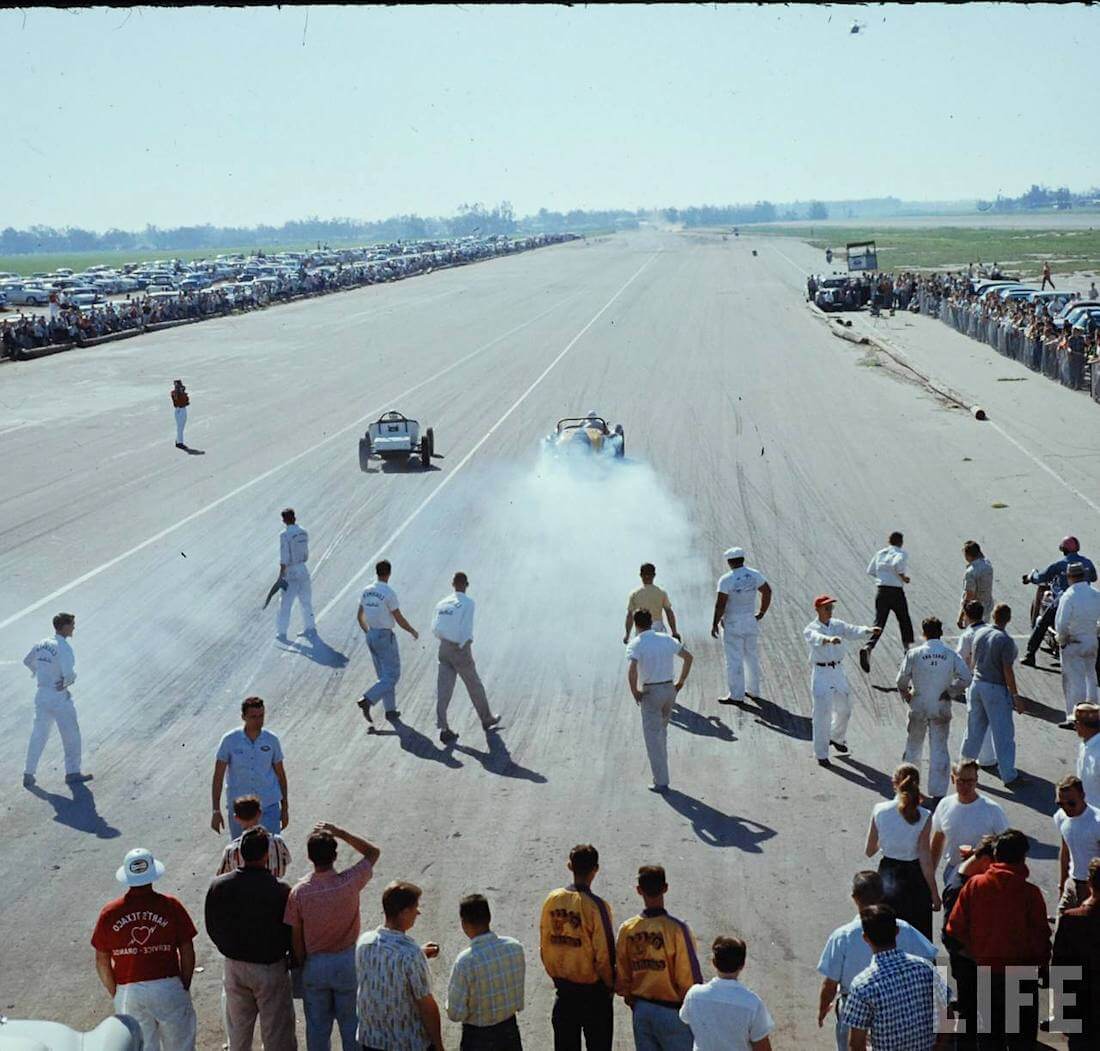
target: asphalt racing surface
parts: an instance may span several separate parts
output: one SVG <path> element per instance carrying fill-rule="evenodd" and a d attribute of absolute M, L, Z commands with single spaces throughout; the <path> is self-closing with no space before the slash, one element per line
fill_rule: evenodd
<path fill-rule="evenodd" d="M 894 333 L 989 408 L 994 430 L 831 334 L 803 301 L 801 268 L 817 266 L 818 254 L 792 242 L 642 233 L 553 248 L 0 368 L 0 795 L 3 819 L 0 1008 L 11 1017 L 47 1017 L 86 1027 L 110 1012 L 88 942 L 99 907 L 120 892 L 112 874 L 128 848 L 150 846 L 169 870 L 159 888 L 181 897 L 201 929 L 203 896 L 225 840 L 209 829 L 212 754 L 249 693 L 267 698 L 267 727 L 282 738 L 290 787 L 291 879 L 306 873 L 305 834 L 326 819 L 379 843 L 383 855 L 363 899 L 364 926 L 381 922 L 380 891 L 393 878 L 411 879 L 425 889 L 416 937 L 442 943 L 433 981 L 442 1004 L 451 961 L 463 945 L 457 900 L 474 889 L 490 896 L 496 929 L 527 946 L 529 1003 L 520 1020 L 529 1048 L 550 1047 L 551 986 L 538 964 L 537 915 L 545 892 L 569 880 L 563 861 L 574 842 L 594 841 L 602 855 L 595 890 L 612 903 L 616 924 L 637 909 L 633 877 L 639 863 L 663 862 L 670 878 L 668 908 L 694 929 L 705 968 L 714 935 L 738 931 L 749 943 L 745 982 L 763 995 L 777 1022 L 776 1047 L 831 1047 L 832 1031 L 816 1029 L 817 959 L 827 933 L 852 915 L 847 886 L 863 859 L 867 820 L 904 748 L 904 707 L 891 688 L 901 648 L 892 622 L 868 678 L 853 664 L 852 756 L 824 771 L 811 759 L 807 655 L 800 635 L 822 590 L 839 596 L 838 617 L 864 624 L 874 615 L 866 562 L 892 529 L 903 529 L 912 561 L 911 611 L 955 621 L 965 538 L 981 540 L 1021 632 L 1029 596 L 1018 574 L 1054 559 L 1059 537 L 1072 531 L 1096 551 L 1099 405 L 1031 374 L 1027 383 L 998 383 L 1013 366 L 927 318 Z M 672 792 L 651 795 L 638 714 L 626 686 L 622 615 L 641 560 L 654 560 L 697 662 L 669 729 Z M 1077 740 L 1054 724 L 1064 716 L 1057 674 L 1022 670 L 1032 711 L 1018 720 L 1019 764 L 1034 780 L 1015 795 L 986 775 L 984 788 L 1037 843 L 1032 868 L 1053 913 L 1057 877 L 1052 784 L 1072 768 Z M 67 791 L 56 736 L 51 739 L 33 791 L 19 788 L 34 691 L 20 660 L 60 609 L 76 612 L 77 701 L 93 783 Z M 762 631 L 763 700 L 726 708 L 721 646 L 708 632 L 722 549 L 738 543 L 776 592 Z M 502 730 L 487 743 L 460 683 L 450 713 L 460 741 L 444 750 L 436 737 L 431 610 L 461 568 L 478 603 L 474 651 Z M 393 585 L 421 641 L 401 635 L 400 725 L 370 737 L 354 701 L 374 677 L 355 617 L 358 595 L 381 554 L 394 562 Z M 275 642 L 274 608 L 259 608 L 277 572 L 279 510 L 291 504 L 310 533 L 314 599 L 322 644 Z M 627 463 L 568 466 L 541 461 L 537 444 L 557 418 L 594 408 L 625 427 Z M 356 441 L 370 419 L 395 408 L 436 429 L 434 468 L 358 470 Z M 220 1047 L 220 958 L 201 932 L 194 988 L 202 1048 Z M 169 388 L 181 376 L 190 389 L 189 455 L 176 449 Z M 631 1048 L 628 1011 L 616 1005 L 616 1047 Z"/>

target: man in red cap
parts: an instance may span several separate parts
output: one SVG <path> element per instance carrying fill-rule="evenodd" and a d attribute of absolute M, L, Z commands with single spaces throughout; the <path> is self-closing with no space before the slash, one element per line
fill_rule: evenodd
<path fill-rule="evenodd" d="M 829 743 L 841 753 L 847 753 L 846 733 L 851 711 L 849 688 L 843 665 L 847 652 L 846 641 L 876 639 L 882 630 L 878 627 L 850 625 L 832 616 L 836 598 L 824 593 L 813 600 L 817 617 L 802 632 L 810 650 L 813 740 L 814 754 L 820 766 L 829 767 Z"/>

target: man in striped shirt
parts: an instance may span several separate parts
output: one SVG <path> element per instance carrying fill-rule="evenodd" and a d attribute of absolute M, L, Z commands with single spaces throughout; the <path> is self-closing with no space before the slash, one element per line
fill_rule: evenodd
<path fill-rule="evenodd" d="M 687 991 L 703 980 L 692 934 L 686 923 L 669 915 L 664 907 L 664 896 L 668 889 L 664 867 L 648 864 L 639 868 L 637 890 L 645 905 L 641 914 L 624 922 L 619 930 L 616 944 L 617 966 L 617 989 L 633 1012 L 633 1031 L 636 1051 L 692 1051 L 694 1042 L 691 1028 L 678 1017 Z"/>
<path fill-rule="evenodd" d="M 456 957 L 451 973 L 447 997 L 447 1014 L 452 1021 L 463 1023 L 460 1051 L 523 1051 L 516 1015 L 524 1006 L 525 961 L 523 946 L 516 939 L 500 936 L 491 930 L 491 912 L 487 899 L 481 894 L 472 894 L 461 899 L 459 912 L 462 929 L 471 944 Z"/>
<path fill-rule="evenodd" d="M 220 876 L 245 867 L 240 848 L 244 831 L 260 824 L 262 809 L 259 798 L 253 795 L 236 798 L 233 803 L 233 815 L 242 828 L 242 834 L 229 842 L 224 849 L 216 876 Z M 290 851 L 280 834 L 269 833 L 268 869 L 276 879 L 283 879 L 291 860 Z"/>

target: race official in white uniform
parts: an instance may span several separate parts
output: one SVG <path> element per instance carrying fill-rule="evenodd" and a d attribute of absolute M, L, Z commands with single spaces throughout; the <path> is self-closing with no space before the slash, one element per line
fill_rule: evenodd
<path fill-rule="evenodd" d="M 914 634 L 904 587 L 911 581 L 908 575 L 908 555 L 902 546 L 904 540 L 902 532 L 892 532 L 888 539 L 888 545 L 873 556 L 867 568 L 867 574 L 876 580 L 875 611 L 875 626 L 881 630 L 859 652 L 860 666 L 865 673 L 870 671 L 870 656 L 892 611 L 897 620 L 904 648 L 908 649 L 914 643 Z"/>
<path fill-rule="evenodd" d="M 745 552 L 739 546 L 727 549 L 724 555 L 730 568 L 718 581 L 711 633 L 712 637 L 717 638 L 721 629 L 724 645 L 728 692 L 720 703 L 737 704 L 747 696 L 758 697 L 760 672 L 757 647 L 760 621 L 765 615 L 771 603 L 771 589 L 762 573 L 745 565 Z M 759 591 L 761 597 L 758 611 L 756 595 Z"/>
<path fill-rule="evenodd" d="M 804 628 L 803 636 L 809 647 L 811 670 L 813 749 L 819 765 L 831 766 L 828 749 L 831 742 L 840 753 L 848 753 L 846 739 L 851 710 L 849 687 L 843 665 L 847 652 L 847 642 L 878 638 L 881 628 L 850 625 L 831 616 L 837 599 L 824 593 L 815 599 L 814 606 L 818 616 Z"/>
<path fill-rule="evenodd" d="M 1058 603 L 1054 626 L 1060 649 L 1061 675 L 1067 719 L 1062 726 L 1073 729 L 1073 713 L 1075 705 L 1081 702 L 1096 703 L 1098 699 L 1098 688 L 1096 668 L 1100 614 L 1100 591 L 1087 583 L 1085 566 L 1072 562 L 1067 568 L 1067 587 Z"/>
<path fill-rule="evenodd" d="M 281 516 L 286 527 L 280 535 L 280 578 L 287 584 L 282 593 L 277 618 L 277 638 L 286 642 L 292 607 L 295 600 L 299 602 L 304 624 L 304 633 L 308 635 L 315 633 L 315 621 L 312 603 L 311 578 L 306 564 L 309 557 L 308 532 L 296 524 L 295 510 L 288 508 L 282 511 Z"/>
<path fill-rule="evenodd" d="M 363 630 L 378 680 L 363 695 L 358 703 L 368 723 L 372 723 L 369 707 L 378 700 L 382 700 L 386 719 L 392 722 L 399 720 L 400 714 L 396 707 L 395 689 L 401 674 L 400 656 L 394 629 L 396 624 L 417 640 L 419 634 L 402 615 L 396 593 L 389 584 L 391 565 L 387 559 L 376 564 L 376 579 L 367 586 L 362 594 L 357 615 L 359 626 Z"/>
<path fill-rule="evenodd" d="M 654 631 L 652 613 L 643 609 L 634 613 L 634 623 L 637 634 L 627 647 L 628 669 L 628 683 L 632 694 L 641 711 L 643 734 L 653 779 L 651 790 L 663 795 L 669 789 L 667 744 L 667 727 L 677 695 L 686 681 L 694 658 L 680 640 L 663 632 Z M 682 659 L 682 670 L 678 680 L 674 682 L 674 656 Z"/>
<path fill-rule="evenodd" d="M 929 617 L 922 622 L 923 644 L 909 649 L 902 660 L 896 679 L 899 693 L 909 706 L 908 735 L 903 761 L 919 765 L 927 735 L 930 754 L 927 787 L 930 796 L 940 798 L 946 795 L 949 784 L 951 765 L 949 749 L 949 735 L 952 712 L 952 701 L 949 693 L 965 688 L 971 682 L 972 674 L 966 662 L 942 641 L 943 627 L 939 618 Z"/>
<path fill-rule="evenodd" d="M 41 641 L 30 650 L 22 661 L 36 680 L 35 715 L 26 756 L 23 786 L 29 788 L 35 784 L 37 767 L 53 726 L 57 725 L 63 746 L 66 784 L 77 784 L 91 780 L 93 775 L 81 773 L 82 741 L 75 706 L 69 689 L 76 680 L 75 657 L 69 640 L 75 629 L 75 614 L 59 613 L 53 619 L 54 635 Z"/>
<path fill-rule="evenodd" d="M 485 731 L 491 731 L 500 721 L 500 716 L 492 713 L 489 707 L 484 687 L 478 674 L 472 653 L 473 624 L 475 608 L 474 600 L 467 595 L 468 579 L 465 573 L 457 572 L 452 579 L 453 593 L 437 603 L 432 626 L 433 634 L 439 639 L 437 689 L 437 725 L 440 732 L 440 740 L 445 744 L 453 743 L 459 736 L 449 726 L 447 714 L 457 677 L 461 678 Z"/>

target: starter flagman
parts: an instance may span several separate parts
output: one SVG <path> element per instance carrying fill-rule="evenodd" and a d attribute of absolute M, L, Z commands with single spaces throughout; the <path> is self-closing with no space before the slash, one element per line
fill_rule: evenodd
<path fill-rule="evenodd" d="M 881 631 L 879 627 L 854 626 L 832 617 L 836 599 L 824 593 L 815 599 L 814 606 L 818 616 L 804 629 L 803 635 L 810 648 L 811 672 L 813 747 L 819 766 L 831 766 L 828 749 L 830 742 L 840 753 L 847 753 L 846 733 L 851 713 L 849 689 L 843 665 L 847 652 L 846 641 L 877 638 Z"/>
<path fill-rule="evenodd" d="M 718 581 L 711 633 L 712 637 L 718 638 L 720 624 L 724 642 L 728 692 L 721 703 L 734 704 L 743 701 L 747 693 L 754 698 L 758 697 L 760 672 L 757 648 L 759 625 L 771 603 L 771 589 L 764 575 L 755 569 L 745 566 L 745 551 L 739 547 L 727 549 L 724 555 L 730 568 Z M 760 610 L 756 609 L 756 592 L 761 595 Z"/>
<path fill-rule="evenodd" d="M 304 634 L 309 635 L 315 632 L 315 620 L 312 605 L 311 578 L 306 564 L 309 556 L 307 532 L 296 524 L 295 510 L 288 508 L 282 511 L 281 515 L 286 527 L 280 535 L 280 578 L 286 581 L 286 587 L 282 592 L 277 619 L 277 638 L 286 643 L 293 601 L 297 599 L 300 605 L 304 624 Z"/>

